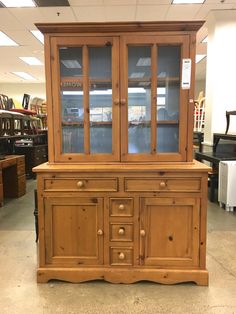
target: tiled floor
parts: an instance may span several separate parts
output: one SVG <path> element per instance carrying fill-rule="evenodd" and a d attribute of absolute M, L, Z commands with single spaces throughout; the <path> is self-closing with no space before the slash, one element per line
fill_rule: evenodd
<path fill-rule="evenodd" d="M 131 285 L 116 285 L 98 281 L 80 284 L 73 284 L 53 281 L 46 284 L 36 284 L 37 246 L 35 240 L 33 211 L 34 203 L 33 191 L 36 185 L 36 181 L 27 181 L 27 194 L 21 198 L 8 201 L 0 210 L 0 314 L 29 313 L 81 313 L 104 313 L 156 313 L 192 313 L 211 314 L 215 313 L 230 314 L 236 314 L 236 212 L 232 213 L 226 212 L 215 204 L 209 203 L 208 214 L 207 268 L 210 274 L 210 282 L 209 287 L 201 287 L 191 283 L 168 286 L 145 282 L 138 283 Z"/>

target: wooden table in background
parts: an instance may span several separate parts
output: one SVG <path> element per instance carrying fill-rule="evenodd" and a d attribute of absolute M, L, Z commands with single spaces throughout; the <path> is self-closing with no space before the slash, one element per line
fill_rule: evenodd
<path fill-rule="evenodd" d="M 20 155 L 7 155 L 4 160 L 0 160 L 0 206 L 2 206 L 4 197 L 9 198 L 19 197 L 25 194 L 26 190 L 26 186 L 25 165 L 25 157 Z"/>

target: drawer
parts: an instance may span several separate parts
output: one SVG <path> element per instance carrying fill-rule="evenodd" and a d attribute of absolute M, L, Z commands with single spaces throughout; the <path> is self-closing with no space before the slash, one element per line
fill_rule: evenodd
<path fill-rule="evenodd" d="M 116 178 L 89 178 L 79 177 L 77 178 L 56 178 L 51 179 L 49 178 L 44 180 L 44 189 L 47 190 L 51 190 L 72 191 L 77 191 L 81 192 L 88 191 L 96 191 L 100 192 L 107 191 L 118 191 L 118 179 Z"/>
<path fill-rule="evenodd" d="M 17 174 L 18 176 L 26 174 L 25 173 L 25 164 L 21 164 L 19 165 L 18 163 L 17 168 Z"/>
<path fill-rule="evenodd" d="M 132 242 L 133 240 L 133 224 L 131 223 L 110 223 L 110 241 L 117 241 Z"/>
<path fill-rule="evenodd" d="M 111 198 L 110 201 L 110 216 L 119 217 L 123 216 L 126 217 L 132 217 L 133 215 L 133 199 L 131 198 Z"/>
<path fill-rule="evenodd" d="M 111 247 L 110 250 L 110 264 L 114 266 L 127 265 L 133 265 L 133 248 L 127 247 Z"/>
<path fill-rule="evenodd" d="M 196 192 L 200 191 L 201 187 L 201 183 L 200 178 L 166 178 L 162 177 L 164 178 L 125 178 L 125 191 L 129 192 L 144 191 L 142 192 L 157 191 L 168 191 L 173 192 L 171 191 L 192 192 Z"/>
<path fill-rule="evenodd" d="M 19 166 L 20 165 L 24 165 L 25 163 L 25 156 L 21 156 L 17 158 L 17 165 Z"/>

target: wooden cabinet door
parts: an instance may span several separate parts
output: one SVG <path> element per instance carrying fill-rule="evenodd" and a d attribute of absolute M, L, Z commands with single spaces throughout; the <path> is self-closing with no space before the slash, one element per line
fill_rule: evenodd
<path fill-rule="evenodd" d="M 140 241 L 140 248 L 141 264 L 148 266 L 158 266 L 162 267 L 171 266 L 199 266 L 199 217 L 200 203 L 199 199 L 193 198 L 146 198 L 141 200 Z"/>
<path fill-rule="evenodd" d="M 163 36 L 136 36 L 128 35 L 121 38 L 121 88 L 121 97 L 123 106 L 121 108 L 121 155 L 123 161 L 186 161 L 189 147 L 187 147 L 188 121 L 188 116 L 191 112 L 192 108 L 189 104 L 190 90 L 181 84 L 183 74 L 181 70 L 183 59 L 190 58 L 189 39 L 189 35 L 167 35 Z"/>
<path fill-rule="evenodd" d="M 120 157 L 119 114 L 119 38 L 114 36 L 70 36 L 66 37 L 54 36 L 51 41 L 51 73 L 48 78 L 52 80 L 50 89 L 52 94 L 52 104 L 48 104 L 49 112 L 49 148 L 53 141 L 54 151 L 49 149 L 49 160 L 54 156 L 53 160 L 62 162 L 105 161 L 118 161 Z"/>
<path fill-rule="evenodd" d="M 45 254 L 46 264 L 59 264 L 63 266 L 82 265 L 94 265 L 103 263 L 103 200 L 100 198 L 85 198 L 49 197 L 44 199 L 45 207 L 44 217 L 45 237 Z"/>

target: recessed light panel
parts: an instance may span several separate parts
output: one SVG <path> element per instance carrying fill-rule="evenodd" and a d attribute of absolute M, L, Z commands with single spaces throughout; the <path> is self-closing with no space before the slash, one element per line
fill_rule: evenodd
<path fill-rule="evenodd" d="M 201 4 L 205 2 L 205 0 L 173 0 L 172 4 Z"/>
<path fill-rule="evenodd" d="M 41 61 L 38 59 L 34 57 L 19 57 L 21 60 L 30 65 L 43 65 Z"/>
<path fill-rule="evenodd" d="M 81 68 L 81 67 L 80 63 L 76 60 L 61 60 L 61 63 L 67 68 L 73 68 L 71 69 Z"/>
<path fill-rule="evenodd" d="M 38 30 L 31 30 L 31 32 L 43 45 L 44 43 L 44 35 Z"/>
<path fill-rule="evenodd" d="M 137 63 L 136 66 L 150 66 L 151 64 L 151 58 L 147 58 L 149 57 L 145 58 L 140 58 Z"/>
<path fill-rule="evenodd" d="M 4 33 L 0 31 L 0 46 L 18 46 L 18 44 L 10 38 Z"/>
<path fill-rule="evenodd" d="M 25 72 L 11 72 L 14 74 L 26 80 L 36 80 L 34 77 L 29 74 Z"/>
<path fill-rule="evenodd" d="M 36 6 L 33 0 L 1 0 L 1 3 L 6 7 L 36 7 Z"/>

